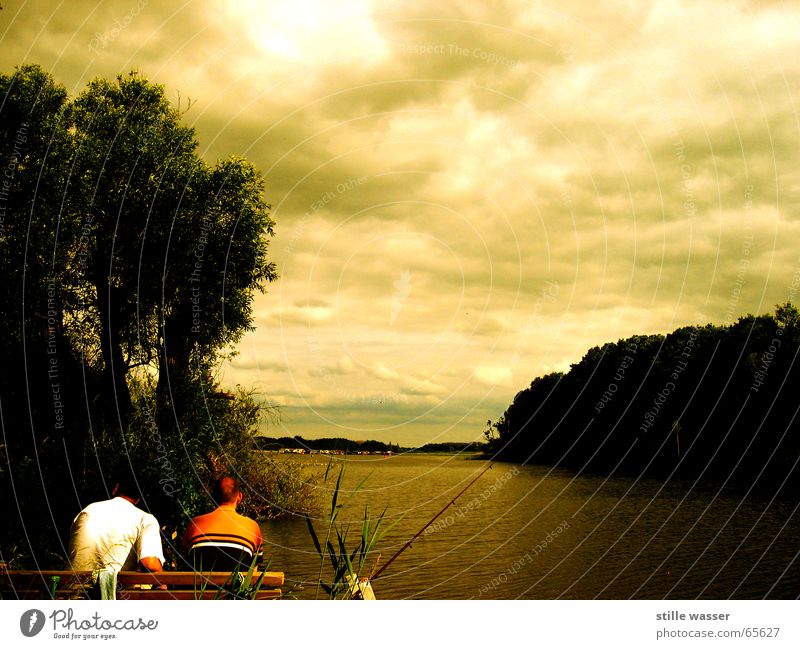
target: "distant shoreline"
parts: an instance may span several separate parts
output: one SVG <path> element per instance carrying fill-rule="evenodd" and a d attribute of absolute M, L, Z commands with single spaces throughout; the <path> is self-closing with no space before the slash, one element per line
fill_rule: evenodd
<path fill-rule="evenodd" d="M 348 455 L 393 455 L 415 453 L 435 454 L 482 453 L 486 450 L 486 445 L 479 442 L 450 442 L 425 444 L 419 447 L 405 447 L 397 444 L 381 442 L 376 440 L 355 441 L 344 438 L 333 438 L 305 439 L 300 436 L 275 438 L 264 436 L 259 436 L 254 439 L 258 450 L 305 454 Z"/>

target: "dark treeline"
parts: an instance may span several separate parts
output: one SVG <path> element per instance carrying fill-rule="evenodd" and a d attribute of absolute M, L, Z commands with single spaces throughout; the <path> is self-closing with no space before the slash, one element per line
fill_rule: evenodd
<path fill-rule="evenodd" d="M 431 443 L 418 447 L 402 447 L 396 444 L 372 440 L 357 441 L 344 438 L 323 438 L 308 440 L 300 436 L 275 438 L 264 436 L 258 436 L 255 441 L 260 450 L 297 449 L 315 451 L 339 451 L 350 454 L 359 452 L 396 453 L 445 453 L 478 452 L 484 450 L 485 445 L 478 442 L 457 442 Z"/>
<path fill-rule="evenodd" d="M 367 452 L 396 453 L 403 450 L 399 445 L 372 440 L 358 441 L 342 438 L 324 438 L 307 440 L 300 436 L 275 438 L 264 436 L 260 436 L 255 439 L 259 449 L 264 450 L 291 449 L 300 449 L 314 451 L 340 451 L 346 453 L 356 453 L 360 451 Z"/>
<path fill-rule="evenodd" d="M 777 489 L 783 485 L 783 494 L 795 493 L 800 483 L 797 464 L 800 453 L 800 434 L 797 418 L 800 381 L 800 313 L 790 302 L 777 308 L 774 315 L 744 316 L 731 326 L 687 326 L 666 335 L 640 335 L 591 349 L 566 373 L 553 373 L 535 379 L 528 388 L 518 393 L 502 417 L 486 430 L 492 453 L 501 459 L 560 467 L 592 473 L 695 479 L 742 488 Z"/>
<path fill-rule="evenodd" d="M 417 448 L 411 450 L 410 452 L 429 453 L 474 453 L 483 451 L 487 448 L 485 444 L 478 442 L 443 442 L 441 443 L 429 443 Z"/>

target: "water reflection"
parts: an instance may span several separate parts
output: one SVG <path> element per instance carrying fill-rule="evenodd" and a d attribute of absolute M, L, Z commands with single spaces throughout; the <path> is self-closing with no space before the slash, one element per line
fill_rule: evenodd
<path fill-rule="evenodd" d="M 797 560 L 797 503 L 750 499 L 683 484 L 665 484 L 656 481 L 580 476 L 544 468 L 497 463 L 401 556 L 374 584 L 378 598 L 450 599 L 569 598 L 796 598 L 800 592 L 800 566 Z M 367 478 L 341 515 L 342 522 L 351 522 L 357 536 L 365 505 L 376 515 L 386 508 L 387 521 L 403 518 L 380 546 L 384 563 L 483 468 L 482 462 L 456 456 L 412 455 L 381 459 L 359 457 L 346 459 L 345 492 Z M 264 531 L 274 568 L 286 571 L 287 579 L 307 586 L 298 596 L 311 597 L 319 563 L 304 521 L 298 519 L 265 522 Z M 308 457 L 306 462 L 320 462 L 319 458 Z"/>

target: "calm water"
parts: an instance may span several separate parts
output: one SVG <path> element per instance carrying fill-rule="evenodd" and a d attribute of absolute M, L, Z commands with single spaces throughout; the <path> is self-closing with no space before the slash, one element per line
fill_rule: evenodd
<path fill-rule="evenodd" d="M 797 598 L 800 594 L 800 522 L 796 502 L 770 502 L 768 498 L 742 500 L 740 496 L 653 481 L 576 476 L 546 468 L 497 463 L 372 585 L 379 599 L 642 598 Z M 353 538 L 359 536 L 364 506 L 379 514 L 386 507 L 388 520 L 402 519 L 378 547 L 385 562 L 484 467 L 483 462 L 455 456 L 413 455 L 388 458 L 370 457 L 345 458 L 345 490 L 350 490 L 366 476 L 367 481 L 341 514 L 342 522 L 353 521 Z M 286 571 L 287 581 L 306 584 L 299 597 L 312 597 L 319 563 L 304 521 L 298 519 L 265 522 L 266 553 L 273 555 L 273 569 Z M 301 460 L 324 468 L 325 460 L 315 455 Z"/>

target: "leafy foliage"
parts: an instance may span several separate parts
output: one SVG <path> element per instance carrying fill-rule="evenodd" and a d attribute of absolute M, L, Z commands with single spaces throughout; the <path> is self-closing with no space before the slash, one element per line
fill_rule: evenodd
<path fill-rule="evenodd" d="M 188 516 L 208 507 L 205 487 L 218 470 L 237 472 L 259 495 L 250 499 L 252 512 L 263 514 L 300 507 L 284 489 L 302 488 L 303 475 L 295 469 L 285 469 L 295 480 L 275 480 L 252 442 L 263 410 L 246 390 L 228 396 L 213 378 L 219 364 L 246 331 L 253 329 L 252 301 L 277 275 L 268 257 L 268 242 L 274 231 L 259 172 L 246 160 L 232 157 L 210 165 L 199 157 L 196 135 L 166 98 L 165 90 L 135 72 L 112 80 L 96 79 L 74 99 L 41 68 L 25 64 L 10 75 L 0 75 L 0 162 L 4 169 L 0 198 L 0 271 L 6 279 L 0 287 L 3 315 L 0 319 L 0 412 L 4 437 L 0 446 L 1 511 L 7 523 L 0 534 L 0 560 L 8 560 L 13 551 L 48 565 L 64 554 L 65 534 L 75 513 L 89 501 L 110 494 L 114 471 L 134 469 L 150 509 L 164 523 L 169 538 Z M 21 538 L 29 539 L 29 548 L 18 547 Z"/>
<path fill-rule="evenodd" d="M 502 459 L 567 467 L 578 471 L 702 479 L 731 484 L 789 489 L 800 484 L 795 466 L 800 456 L 800 434 L 797 421 L 797 387 L 800 383 L 800 368 L 796 362 L 800 343 L 799 311 L 789 303 L 777 307 L 775 315 L 745 316 L 730 326 L 705 325 L 681 328 L 667 335 L 636 336 L 591 349 L 566 373 L 554 373 L 534 379 L 529 388 L 519 392 L 501 418 L 487 431 L 493 453 Z"/>
<path fill-rule="evenodd" d="M 356 586 L 360 575 L 362 575 L 369 559 L 375 559 L 375 551 L 380 540 L 402 519 L 400 518 L 387 527 L 382 526 L 386 510 L 375 520 L 370 518 L 369 511 L 365 506 L 358 542 L 352 551 L 347 548 L 351 525 L 338 525 L 337 520 L 340 512 L 361 488 L 368 477 L 364 478 L 351 492 L 346 502 L 340 504 L 339 500 L 344 474 L 344 466 L 341 465 L 331 497 L 331 503 L 327 521 L 325 538 L 320 540 L 311 518 L 306 512 L 304 516 L 315 548 L 320 558 L 319 570 L 315 595 L 316 600 L 320 589 L 332 599 L 353 599 Z M 332 574 L 329 582 L 323 581 L 323 571 L 326 558 L 329 562 Z M 333 462 L 329 462 L 325 477 L 326 481 Z"/>

